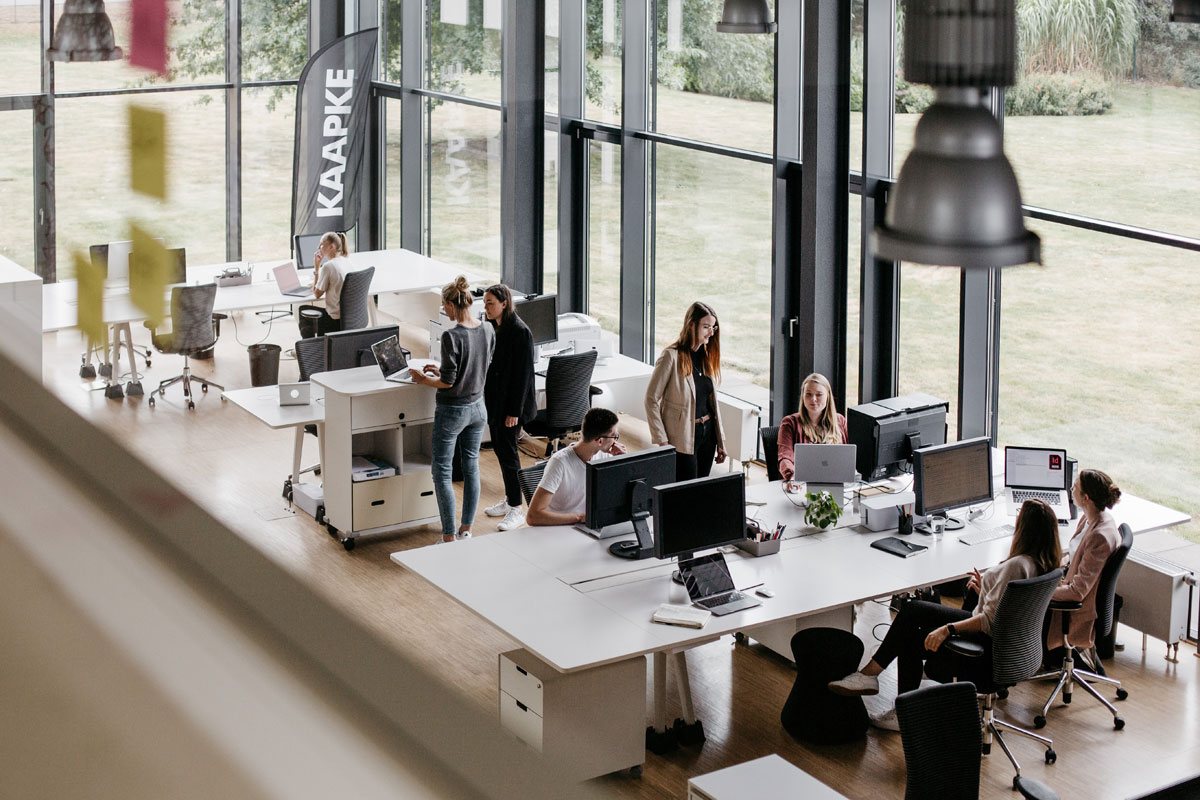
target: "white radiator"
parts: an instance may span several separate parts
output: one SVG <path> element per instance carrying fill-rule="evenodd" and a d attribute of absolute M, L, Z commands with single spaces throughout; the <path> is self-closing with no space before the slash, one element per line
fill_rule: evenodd
<path fill-rule="evenodd" d="M 1119 622 L 1166 642 L 1168 646 L 1175 645 L 1187 635 L 1187 619 L 1191 588 L 1195 583 L 1194 573 L 1190 570 L 1143 551 L 1131 550 L 1118 578 L 1117 591 L 1123 599 Z"/>

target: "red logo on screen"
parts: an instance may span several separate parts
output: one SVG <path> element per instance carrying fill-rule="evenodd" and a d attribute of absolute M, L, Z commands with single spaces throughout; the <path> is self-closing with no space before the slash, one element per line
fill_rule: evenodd
<path fill-rule="evenodd" d="M 1049 469 L 1054 470 L 1062 470 L 1062 457 L 1057 454 L 1051 454 L 1049 457 Z"/>

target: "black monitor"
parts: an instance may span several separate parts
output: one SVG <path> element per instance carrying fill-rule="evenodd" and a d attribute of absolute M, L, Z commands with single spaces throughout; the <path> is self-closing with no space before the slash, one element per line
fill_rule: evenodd
<path fill-rule="evenodd" d="M 378 327 L 328 333 L 324 336 L 326 345 L 325 360 L 325 371 L 334 371 L 365 366 L 375 366 L 377 362 L 371 349 L 372 345 L 392 336 L 398 336 L 399 330 L 397 324 Z"/>
<path fill-rule="evenodd" d="M 947 515 L 950 510 L 993 501 L 992 464 L 991 460 L 992 452 L 990 439 L 984 436 L 953 443 L 916 449 L 913 455 L 914 488 L 916 497 L 915 510 L 918 515 L 946 518 L 946 528 L 951 530 L 962 528 L 964 523 Z M 918 531 L 930 533 L 930 528 L 918 526 Z"/>
<path fill-rule="evenodd" d="M 186 269 L 186 261 L 185 249 L 184 247 L 166 249 L 167 256 L 168 270 L 166 278 L 166 284 L 183 284 L 187 282 Z"/>
<path fill-rule="evenodd" d="M 324 233 L 300 234 L 294 236 L 294 251 L 296 267 L 300 269 L 314 269 L 314 257 Z"/>
<path fill-rule="evenodd" d="M 585 526 L 596 531 L 625 522 L 632 522 L 638 540 L 617 542 L 609 547 L 611 553 L 620 557 L 633 559 L 646 558 L 653 554 L 653 544 L 648 525 L 653 499 L 652 489 L 657 486 L 674 482 L 676 475 L 676 453 L 674 447 L 667 445 L 592 462 L 586 465 L 586 485 Z"/>
<path fill-rule="evenodd" d="M 660 560 L 675 557 L 682 559 L 691 558 L 696 552 L 738 542 L 746 537 L 745 501 L 745 479 L 739 470 L 714 476 L 679 482 L 655 488 L 654 504 L 654 536 L 655 554 Z"/>
<path fill-rule="evenodd" d="M 514 305 L 514 311 L 531 330 L 534 346 L 558 341 L 557 312 L 557 295 L 550 295 L 530 296 L 523 299 L 517 296 Z"/>
<path fill-rule="evenodd" d="M 923 394 L 912 394 L 863 404 L 847 408 L 849 443 L 857 446 L 857 469 L 866 481 L 909 470 L 913 452 L 921 447 L 946 443 L 948 402 Z"/>

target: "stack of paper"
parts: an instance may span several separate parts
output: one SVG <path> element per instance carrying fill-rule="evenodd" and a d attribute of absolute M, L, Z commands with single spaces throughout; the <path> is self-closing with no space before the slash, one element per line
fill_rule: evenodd
<path fill-rule="evenodd" d="M 661 604 L 652 616 L 652 621 L 660 623 L 696 628 L 702 628 L 712 615 L 710 611 L 692 606 L 667 604 Z"/>

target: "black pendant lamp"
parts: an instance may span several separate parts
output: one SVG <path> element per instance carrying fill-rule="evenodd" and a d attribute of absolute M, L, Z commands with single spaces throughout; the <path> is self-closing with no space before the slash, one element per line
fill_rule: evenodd
<path fill-rule="evenodd" d="M 907 0 L 904 68 L 907 81 L 931 84 L 937 97 L 918 123 L 913 147 L 889 199 L 884 223 L 873 231 L 874 249 L 882 259 L 971 268 L 991 268 L 1041 261 L 1039 238 L 1024 227 L 1019 188 L 1012 167 L 1004 154 L 1002 130 L 985 103 L 989 86 L 1011 86 L 1015 81 L 1016 37 L 1015 0 Z"/>
<path fill-rule="evenodd" d="M 66 0 L 63 12 L 54 30 L 53 42 L 47 53 L 51 60 L 69 62 L 107 61 L 120 60 L 123 55 L 122 49 L 116 45 L 113 27 L 105 11 L 103 0 Z"/>
<path fill-rule="evenodd" d="M 724 0 L 722 19 L 716 26 L 716 30 L 723 33 L 768 34 L 775 33 L 778 27 L 771 17 L 771 12 L 766 0 Z"/>
<path fill-rule="evenodd" d="M 1171 22 L 1184 23 L 1200 23 L 1200 0 L 1174 0 L 1171 13 L 1169 18 Z"/>

